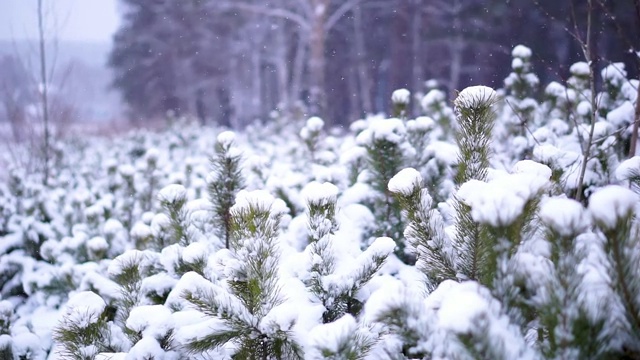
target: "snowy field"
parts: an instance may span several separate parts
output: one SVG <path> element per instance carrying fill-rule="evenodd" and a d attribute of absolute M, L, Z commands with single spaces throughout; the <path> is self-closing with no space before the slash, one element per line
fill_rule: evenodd
<path fill-rule="evenodd" d="M 603 88 L 591 95 L 587 64 L 575 64 L 568 83 L 541 84 L 529 68 L 530 50 L 519 45 L 514 51 L 513 70 L 500 90 L 480 86 L 464 89 L 452 105 L 438 88 L 417 97 L 402 89 L 393 93 L 394 114 L 354 121 L 349 129 L 328 129 L 320 118 L 294 119 L 278 113 L 237 133 L 180 119 L 163 131 L 136 131 L 113 139 L 94 137 L 54 144 L 46 186 L 41 173 L 10 165 L 0 186 L 0 359 L 581 359 L 640 355 L 640 240 L 637 221 L 640 156 L 629 157 L 638 81 L 627 79 L 621 63 L 602 69 Z M 544 90 L 541 97 L 532 96 L 538 86 Z"/>

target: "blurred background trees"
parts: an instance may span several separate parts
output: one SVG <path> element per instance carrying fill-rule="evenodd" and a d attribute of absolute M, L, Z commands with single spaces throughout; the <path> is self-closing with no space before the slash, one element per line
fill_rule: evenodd
<path fill-rule="evenodd" d="M 168 113 L 196 115 L 202 123 L 214 122 L 238 128 L 258 118 L 265 119 L 271 111 L 321 116 L 331 125 L 345 125 L 368 113 L 387 112 L 391 94 L 394 89 L 406 87 L 418 96 L 426 91 L 425 81 L 435 79 L 452 100 L 456 90 L 478 83 L 499 87 L 509 68 L 511 48 L 522 42 L 534 50 L 533 66 L 542 83 L 568 78 L 570 64 L 584 59 L 576 34 L 585 30 L 587 2 L 574 0 L 364 0 L 121 0 L 122 23 L 114 39 L 108 62 L 114 73 L 113 84 L 121 93 L 129 111 L 129 119 L 140 121 L 163 117 Z M 640 17 L 637 0 L 594 0 L 594 51 L 600 67 L 610 61 L 624 61 L 631 77 L 638 75 L 635 50 L 640 46 Z M 6 111 L 12 111 L 13 98 L 7 98 Z"/>

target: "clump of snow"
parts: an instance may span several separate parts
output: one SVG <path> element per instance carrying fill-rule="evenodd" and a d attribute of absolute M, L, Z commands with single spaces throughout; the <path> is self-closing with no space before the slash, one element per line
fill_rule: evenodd
<path fill-rule="evenodd" d="M 617 127 L 627 126 L 635 121 L 635 110 L 634 106 L 631 101 L 624 101 L 622 104 L 609 112 L 606 117 L 607 121 Z"/>
<path fill-rule="evenodd" d="M 469 333 L 476 329 L 475 322 L 487 312 L 490 305 L 487 300 L 477 292 L 478 285 L 474 283 L 468 282 L 450 288 L 446 295 L 446 301 L 441 302 L 441 307 L 438 312 L 438 322 L 441 328 L 462 334 Z M 453 296 L 455 292 L 458 296 Z"/>
<path fill-rule="evenodd" d="M 317 132 L 321 130 L 324 126 L 324 122 L 321 118 L 317 117 L 310 117 L 306 122 L 305 126 L 309 131 L 313 132 Z"/>
<path fill-rule="evenodd" d="M 96 355 L 95 360 L 126 360 L 127 358 L 127 353 L 101 353 Z"/>
<path fill-rule="evenodd" d="M 436 89 L 432 89 L 434 90 L 431 90 L 423 97 L 421 101 L 421 105 L 424 111 L 427 111 L 430 107 L 435 105 L 446 100 L 446 96 L 443 91 Z"/>
<path fill-rule="evenodd" d="M 461 109 L 473 109 L 482 106 L 492 105 L 497 99 L 497 94 L 495 90 L 489 87 L 485 86 L 472 86 L 466 88 L 460 92 L 454 102 L 456 108 Z"/>
<path fill-rule="evenodd" d="M 132 309 L 126 321 L 127 328 L 139 333 L 144 337 L 151 337 L 157 339 L 161 339 L 171 331 L 174 327 L 172 315 L 170 310 L 164 306 L 160 305 L 148 305 L 144 306 L 138 306 Z"/>
<path fill-rule="evenodd" d="M 130 232 L 131 238 L 139 240 L 144 239 L 149 237 L 152 235 L 151 228 L 147 225 L 142 222 L 136 222 L 134 226 L 132 228 Z"/>
<path fill-rule="evenodd" d="M 614 86 L 618 86 L 622 85 L 622 83 L 627 81 L 627 73 L 625 69 L 625 64 L 621 62 L 618 62 L 607 65 L 601 72 L 601 76 L 604 81 L 609 83 Z"/>
<path fill-rule="evenodd" d="M 590 75 L 590 68 L 588 63 L 584 62 L 577 62 L 570 66 L 570 73 L 575 76 L 585 77 Z"/>
<path fill-rule="evenodd" d="M 568 237 L 577 235 L 587 229 L 590 224 L 589 219 L 585 210 L 581 204 L 575 200 L 559 198 L 549 198 L 541 206 L 539 214 L 542 221 L 554 231 L 563 236 Z"/>
<path fill-rule="evenodd" d="M 207 244 L 200 242 L 195 242 L 190 244 L 183 250 L 182 254 L 182 258 L 185 262 L 190 263 L 194 263 L 198 261 L 207 257 L 208 252 L 208 248 Z"/>
<path fill-rule="evenodd" d="M 228 147 L 232 145 L 232 144 L 235 140 L 236 136 L 234 132 L 230 131 L 225 131 L 218 134 L 218 135 L 216 139 L 217 143 L 218 143 L 224 147 Z"/>
<path fill-rule="evenodd" d="M 174 204 L 184 202 L 187 196 L 187 192 L 184 186 L 179 184 L 172 184 L 163 188 L 158 194 L 158 199 L 163 203 Z"/>
<path fill-rule="evenodd" d="M 426 132 L 431 130 L 435 128 L 436 124 L 432 118 L 425 116 L 420 116 L 415 119 L 407 121 L 407 131 L 412 132 Z"/>
<path fill-rule="evenodd" d="M 415 188 L 419 188 L 422 182 L 422 177 L 420 173 L 413 168 L 405 168 L 399 172 L 394 176 L 390 180 L 388 184 L 388 190 L 393 193 L 398 193 L 402 195 L 407 196 L 411 194 Z"/>
<path fill-rule="evenodd" d="M 266 190 L 254 190 L 252 191 L 242 190 L 236 195 L 235 204 L 231 207 L 231 212 L 239 213 L 244 211 L 248 211 L 252 208 L 256 208 L 262 210 L 270 210 L 273 216 L 285 213 L 289 210 L 283 200 L 277 199 Z"/>
<path fill-rule="evenodd" d="M 114 235 L 123 229 L 124 229 L 124 227 L 121 222 L 115 219 L 111 218 L 105 222 L 105 223 L 103 227 L 103 231 L 105 234 Z"/>
<path fill-rule="evenodd" d="M 362 131 L 355 140 L 360 144 L 367 145 L 371 145 L 373 140 L 386 140 L 390 142 L 398 144 L 403 141 L 406 133 L 406 129 L 402 120 L 395 118 L 391 118 L 389 119 L 374 119 L 371 123 L 368 129 Z"/>
<path fill-rule="evenodd" d="M 524 63 L 521 58 L 517 57 L 512 60 L 511 66 L 513 70 L 517 70 L 521 69 L 524 65 Z M 505 78 L 505 85 L 510 86 L 512 85 L 512 81 L 511 80 L 508 84 L 506 79 Z M 507 78 L 510 79 L 511 79 L 511 77 Z"/>
<path fill-rule="evenodd" d="M 66 319 L 75 325 L 84 328 L 88 327 L 91 324 L 97 322 L 99 318 L 106 308 L 106 304 L 100 296 L 91 291 L 85 291 L 74 294 L 68 301 L 64 315 Z"/>
<path fill-rule="evenodd" d="M 336 186 L 328 182 L 321 183 L 314 181 L 304 187 L 301 193 L 302 197 L 306 200 L 307 203 L 314 204 L 320 204 L 326 201 L 331 203 L 336 202 L 339 190 Z"/>
<path fill-rule="evenodd" d="M 512 169 L 513 173 L 525 173 L 535 175 L 546 179 L 550 179 L 552 175 L 552 170 L 546 165 L 530 160 L 523 160 L 516 163 Z"/>
<path fill-rule="evenodd" d="M 631 190 L 617 185 L 610 185 L 596 191 L 590 198 L 588 207 L 594 219 L 601 225 L 607 229 L 612 229 L 616 227 L 618 221 L 632 214 L 639 201 L 637 194 Z"/>
<path fill-rule="evenodd" d="M 477 222 L 490 224 L 495 227 L 509 225 L 521 215 L 527 202 L 535 197 L 549 184 L 548 171 L 543 171 L 538 166 L 533 173 L 526 173 L 508 174 L 496 177 L 488 183 L 476 180 L 471 180 L 461 186 L 457 194 L 458 198 L 471 207 L 472 218 Z"/>
<path fill-rule="evenodd" d="M 109 246 L 108 242 L 103 237 L 97 236 L 87 241 L 87 248 L 91 251 L 95 253 L 107 250 Z"/>
<path fill-rule="evenodd" d="M 326 351 L 333 354 L 338 354 L 340 350 L 345 346 L 347 341 L 354 336 L 357 330 L 357 324 L 355 319 L 351 314 L 347 314 L 330 323 L 319 325 L 313 328 L 309 334 L 309 344 L 312 348 L 308 355 L 310 359 L 322 359 L 327 358 L 321 355 Z"/>
<path fill-rule="evenodd" d="M 410 100 L 410 91 L 406 89 L 402 88 L 403 89 L 398 89 L 393 92 L 392 95 L 391 99 L 394 104 L 408 104 Z"/>
<path fill-rule="evenodd" d="M 145 259 L 145 255 L 142 251 L 136 250 L 129 250 L 115 258 L 109 265 L 108 270 L 108 274 L 112 277 L 116 277 L 122 274 L 124 271 L 132 266 L 136 266 L 141 264 Z"/>
<path fill-rule="evenodd" d="M 262 333 L 268 335 L 274 335 L 281 331 L 290 331 L 297 322 L 298 312 L 296 308 L 292 308 L 290 303 L 285 302 L 274 307 L 262 318 L 258 326 Z"/>
<path fill-rule="evenodd" d="M 519 45 L 515 46 L 511 53 L 512 57 L 519 58 L 527 59 L 531 57 L 532 53 L 531 49 L 523 45 Z"/>
<path fill-rule="evenodd" d="M 156 163 L 160 155 L 160 151 L 156 148 L 150 148 L 146 151 L 145 156 L 145 160 L 149 163 Z"/>
<path fill-rule="evenodd" d="M 394 240 L 388 237 L 378 237 L 367 249 L 364 253 L 369 253 L 373 256 L 378 256 L 380 257 L 387 256 L 393 252 L 396 246 L 396 244 Z"/>
<path fill-rule="evenodd" d="M 139 341 L 129 350 L 128 354 L 127 359 L 166 359 L 168 360 L 173 358 L 167 356 L 167 355 L 160 345 L 156 339 L 149 337 L 145 337 Z"/>
<path fill-rule="evenodd" d="M 631 178 L 640 176 L 640 156 L 635 156 L 626 160 L 619 165 L 615 172 L 616 178 L 619 180 L 627 180 Z"/>
<path fill-rule="evenodd" d="M 44 350 L 42 347 L 43 343 L 41 339 L 35 334 L 30 332 L 23 332 L 13 336 L 12 342 L 12 350 L 14 354 L 14 359 L 45 359 L 45 355 Z M 89 355 L 96 354 L 94 353 Z"/>
<path fill-rule="evenodd" d="M 119 173 L 122 177 L 129 178 L 133 177 L 134 176 L 136 171 L 134 167 L 130 164 L 123 164 L 125 165 L 121 165 L 118 169 Z"/>

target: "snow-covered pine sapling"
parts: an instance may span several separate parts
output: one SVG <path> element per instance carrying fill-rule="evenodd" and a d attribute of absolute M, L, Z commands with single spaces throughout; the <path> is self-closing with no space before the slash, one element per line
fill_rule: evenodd
<path fill-rule="evenodd" d="M 581 297 L 588 296 L 581 287 L 583 277 L 576 268 L 584 259 L 584 250 L 580 251 L 577 245 L 577 238 L 590 228 L 591 222 L 587 212 L 579 202 L 570 199 L 552 198 L 546 200 L 541 207 L 539 214 L 541 220 L 545 227 L 545 236 L 550 248 L 550 258 L 553 268 L 548 281 L 548 294 L 538 302 L 537 309 L 540 325 L 537 333 L 541 351 L 547 359 L 570 358 L 600 358 L 610 349 L 605 345 L 606 338 L 602 331 L 603 321 L 596 316 L 588 316 L 596 309 L 585 309 Z"/>
<path fill-rule="evenodd" d="M 456 117 L 453 109 L 447 105 L 447 95 L 441 90 L 435 88 L 428 91 L 426 95 L 422 98 L 420 103 L 424 114 L 425 115 L 431 118 L 437 123 L 438 127 L 434 130 L 436 138 L 443 141 L 453 140 L 454 136 L 455 122 Z"/>
<path fill-rule="evenodd" d="M 401 171 L 390 180 L 388 187 L 398 201 L 406 218 L 407 226 L 404 232 L 405 239 L 412 248 L 417 261 L 416 265 L 425 276 L 425 287 L 432 292 L 439 284 L 448 279 L 456 280 L 456 273 L 453 248 L 444 230 L 444 221 L 440 213 L 433 208 L 431 198 L 426 189 L 422 189 L 422 178 L 419 172 L 412 168 L 406 168 Z"/>
<path fill-rule="evenodd" d="M 142 185 L 140 204 L 142 211 L 151 211 L 153 208 L 157 189 L 160 184 L 160 173 L 158 169 L 158 163 L 160 155 L 160 151 L 155 148 L 149 148 L 144 155 L 145 165 L 143 176 L 144 182 L 140 185 Z"/>
<path fill-rule="evenodd" d="M 522 45 L 517 45 L 512 51 L 512 71 L 504 81 L 506 92 L 507 90 L 506 104 L 509 114 L 513 113 L 514 117 L 511 120 L 515 121 L 517 126 L 513 129 L 506 129 L 509 133 L 521 136 L 525 136 L 529 125 L 538 107 L 537 101 L 533 97 L 540 82 L 538 78 L 532 71 L 531 57 L 532 53 L 530 49 Z"/>
<path fill-rule="evenodd" d="M 640 270 L 638 266 L 640 262 L 640 229 L 637 219 L 637 210 L 640 199 L 637 194 L 630 190 L 619 186 L 609 185 L 597 191 L 590 197 L 589 208 L 595 222 L 605 237 L 605 251 L 609 261 L 608 273 L 614 291 L 620 299 L 624 308 L 624 318 L 627 323 L 627 338 L 623 346 L 636 355 L 640 354 L 640 297 Z"/>
<path fill-rule="evenodd" d="M 516 173 L 500 176 L 488 182 L 471 180 L 462 185 L 456 195 L 457 199 L 469 207 L 471 218 L 482 231 L 480 239 L 472 249 L 477 255 L 477 279 L 492 291 L 493 296 L 501 302 L 513 322 L 523 327 L 531 321 L 534 313 L 523 297 L 523 292 L 529 290 L 520 284 L 527 284 L 520 270 L 521 265 L 514 258 L 515 253 L 525 240 L 530 238 L 535 230 L 535 219 L 540 196 L 547 186 L 551 171 L 548 167 L 529 161 L 522 161 L 515 166 Z"/>
<path fill-rule="evenodd" d="M 245 181 L 241 171 L 242 153 L 235 145 L 235 134 L 230 131 L 226 131 L 219 134 L 215 146 L 215 153 L 210 160 L 212 170 L 206 178 L 209 200 L 212 205 L 212 220 L 215 233 L 221 241 L 224 241 L 225 246 L 228 250 L 231 246 L 230 241 L 232 229 L 231 210 L 236 195 L 244 186 Z"/>
<path fill-rule="evenodd" d="M 187 222 L 188 213 L 186 209 L 187 197 L 187 192 L 183 185 L 172 184 L 165 187 L 158 193 L 158 199 L 162 207 L 165 211 L 169 221 L 169 230 L 168 235 L 170 243 L 157 244 L 159 250 L 171 244 L 179 244 L 183 246 L 187 246 L 194 240 Z"/>
<path fill-rule="evenodd" d="M 619 165 L 615 171 L 615 175 L 618 180 L 624 182 L 628 182 L 629 187 L 637 193 L 640 192 L 640 156 L 635 156 L 631 158 L 626 160 Z"/>
<path fill-rule="evenodd" d="M 393 108 L 392 113 L 393 117 L 402 119 L 406 119 L 408 114 L 409 106 L 411 95 L 410 90 L 404 89 L 398 89 L 393 92 L 391 98 Z"/>
<path fill-rule="evenodd" d="M 362 303 L 356 296 L 363 286 L 367 284 L 380 269 L 388 256 L 396 246 L 390 238 L 377 238 L 372 245 L 353 261 L 354 266 L 336 271 L 337 264 L 349 262 L 343 257 L 347 254 L 337 254 L 333 244 L 333 234 L 339 228 L 335 217 L 338 191 L 337 187 L 332 184 L 312 182 L 305 187 L 302 193 L 307 202 L 307 210 L 309 237 L 310 243 L 307 248 L 310 259 L 309 275 L 304 282 L 308 289 L 325 308 L 323 315 L 323 323 L 330 323 L 347 314 L 357 316 L 362 308 Z"/>
<path fill-rule="evenodd" d="M 262 190 L 248 192 L 243 190 L 238 193 L 235 204 L 231 209 L 231 227 L 230 248 L 220 250 L 218 256 L 223 257 L 228 262 L 225 267 L 229 277 L 221 283 L 213 283 L 194 273 L 188 273 L 183 276 L 183 280 L 187 277 L 193 286 L 183 293 L 184 298 L 199 311 L 223 324 L 214 328 L 208 327 L 207 332 L 187 341 L 186 346 L 193 354 L 231 345 L 234 359 L 302 359 L 302 352 L 300 347 L 291 336 L 291 329 L 295 321 L 277 321 L 283 300 L 278 283 L 279 250 L 277 242 L 279 223 L 286 210 L 284 203 Z"/>
<path fill-rule="evenodd" d="M 53 339 L 59 344 L 58 353 L 65 358 L 74 359 L 94 359 L 96 355 L 102 352 L 114 352 L 120 350 L 109 344 L 110 337 L 108 321 L 109 313 L 107 305 L 101 297 L 90 291 L 86 291 L 77 293 L 71 296 L 67 304 L 65 312 L 62 319 L 53 331 Z"/>
<path fill-rule="evenodd" d="M 132 309 L 139 305 L 143 297 L 142 291 L 141 291 L 143 279 L 154 274 L 156 271 L 154 263 L 160 255 L 150 251 L 129 250 L 114 259 L 110 264 L 108 270 L 109 276 L 114 282 L 120 286 L 120 296 L 113 305 L 116 307 L 115 321 L 117 325 L 124 329 L 125 333 L 133 345 L 140 340 L 140 335 L 136 332 L 126 328 L 126 322 Z"/>
<path fill-rule="evenodd" d="M 455 178 L 456 185 L 460 186 L 471 180 L 481 181 L 486 179 L 491 149 L 490 148 L 495 115 L 492 107 L 497 101 L 497 94 L 492 88 L 481 86 L 473 86 L 465 89 L 459 94 L 454 103 L 458 122 L 458 128 L 457 141 L 459 149 L 459 156 L 458 169 Z M 491 286 L 495 275 L 495 263 L 494 252 L 495 240 L 488 235 L 486 227 L 474 221 L 469 205 L 457 198 L 454 204 L 456 212 L 456 233 L 453 243 L 458 254 L 459 274 L 462 278 L 479 281 L 486 286 Z"/>
<path fill-rule="evenodd" d="M 13 359 L 12 343 L 11 332 L 11 326 L 14 315 L 14 307 L 12 303 L 6 300 L 0 300 L 0 359 Z"/>
<path fill-rule="evenodd" d="M 309 334 L 309 344 L 310 350 L 306 352 L 305 359 L 334 359 L 357 360 L 365 359 L 367 354 L 375 343 L 375 339 L 360 326 L 352 315 L 347 314 L 330 323 L 327 323 L 314 327 Z"/>
<path fill-rule="evenodd" d="M 415 156 L 415 151 L 406 140 L 406 129 L 402 120 L 395 118 L 389 119 L 373 119 L 368 128 L 364 129 L 357 137 L 356 141 L 367 150 L 367 169 L 370 174 L 368 180 L 376 194 L 374 200 L 368 205 L 376 218 L 377 229 L 375 233 L 376 236 L 387 236 L 397 241 L 396 255 L 405 262 L 411 262 L 412 255 L 405 253 L 405 247 L 402 240 L 404 226 L 401 216 L 401 210 L 399 205 L 387 188 L 388 181 L 406 165 L 406 159 Z"/>
<path fill-rule="evenodd" d="M 318 153 L 321 148 L 322 132 L 324 126 L 324 122 L 321 118 L 317 117 L 312 117 L 307 120 L 305 125 L 300 131 L 299 135 L 303 142 L 306 148 L 311 163 L 315 163 L 317 161 L 317 157 Z"/>

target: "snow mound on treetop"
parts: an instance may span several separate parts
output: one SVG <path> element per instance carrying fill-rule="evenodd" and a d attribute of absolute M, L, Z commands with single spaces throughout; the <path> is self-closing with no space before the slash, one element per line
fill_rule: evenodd
<path fill-rule="evenodd" d="M 406 196 L 410 195 L 412 191 L 422 183 L 422 176 L 416 169 L 412 168 L 405 168 L 392 177 L 388 184 L 388 190 L 394 193 L 398 193 Z"/>

